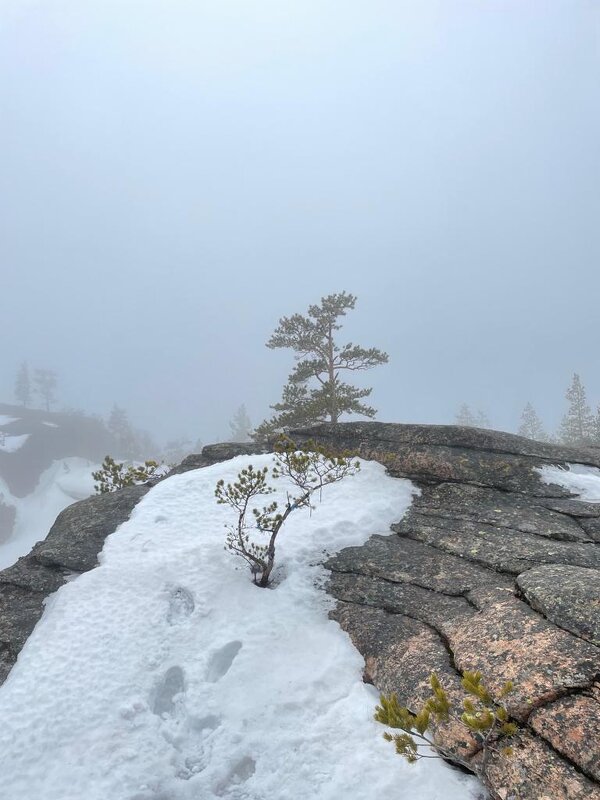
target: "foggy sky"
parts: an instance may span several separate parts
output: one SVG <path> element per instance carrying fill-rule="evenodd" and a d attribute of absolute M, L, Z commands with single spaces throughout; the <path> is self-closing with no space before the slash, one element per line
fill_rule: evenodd
<path fill-rule="evenodd" d="M 574 371 L 580 372 L 593 405 L 600 403 L 600 7 L 595 0 L 186 0 L 0 0 L 0 282 L 3 322 L 0 401 L 12 401 L 14 375 L 21 360 L 59 372 L 59 405 L 107 414 L 114 401 L 127 408 L 134 422 L 162 439 L 185 435 L 208 442 L 228 435 L 228 421 L 242 402 L 256 424 L 268 415 L 293 364 L 291 353 L 264 347 L 280 316 L 302 311 L 328 293 L 346 290 L 358 295 L 357 309 L 347 319 L 341 338 L 389 351 L 390 363 L 364 375 L 381 420 L 450 422 L 462 401 L 484 410 L 498 428 L 513 429 L 527 400 L 553 428 L 563 412 L 563 395 Z"/>

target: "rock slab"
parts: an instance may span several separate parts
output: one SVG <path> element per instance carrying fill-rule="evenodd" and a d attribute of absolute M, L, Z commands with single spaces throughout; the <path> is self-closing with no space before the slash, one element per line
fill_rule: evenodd
<path fill-rule="evenodd" d="M 513 757 L 495 755 L 485 762 L 461 724 L 438 726 L 434 732 L 437 743 L 471 763 L 482 775 L 494 798 L 514 800 L 600 800 L 600 708 L 598 689 L 600 670 L 600 505 L 575 500 L 561 487 L 541 483 L 538 467 L 574 463 L 600 467 L 598 450 L 574 450 L 496 432 L 457 427 L 350 423 L 293 430 L 290 435 L 300 442 L 313 438 L 334 449 L 381 461 L 393 476 L 412 478 L 422 490 L 405 516 L 392 526 L 395 536 L 383 531 L 362 546 L 345 549 L 325 564 L 331 572 L 328 590 L 339 601 L 332 615 L 348 633 L 366 660 L 365 677 L 384 693 L 395 692 L 403 704 L 416 710 L 428 693 L 427 676 L 435 670 L 454 702 L 461 704 L 460 672 L 479 669 L 497 699 L 505 680 L 513 680 L 516 688 L 505 703 L 520 729 L 513 742 Z"/>

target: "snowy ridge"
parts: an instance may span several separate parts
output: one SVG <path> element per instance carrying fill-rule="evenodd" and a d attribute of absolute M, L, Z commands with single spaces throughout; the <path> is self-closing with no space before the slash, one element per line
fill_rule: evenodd
<path fill-rule="evenodd" d="M 577 495 L 577 499 L 587 502 L 600 502 L 600 472 L 599 468 L 578 464 L 567 464 L 568 470 L 553 466 L 546 466 L 536 469 L 541 475 L 543 483 L 559 485 Z"/>
<path fill-rule="evenodd" d="M 406 510 L 416 490 L 410 482 L 389 478 L 380 465 L 363 462 L 360 474 L 326 488 L 316 512 L 293 514 L 280 536 L 278 586 L 268 591 L 252 585 L 246 566 L 223 549 L 227 509 L 214 503 L 214 486 L 220 477 L 230 482 L 250 459 L 244 457 L 170 478 L 153 488 L 135 509 L 130 520 L 106 541 L 99 567 L 66 584 L 50 599 L 45 613 L 0 692 L 0 771 L 4 796 L 13 800 L 193 800 L 221 797 L 249 800 L 379 800 L 383 795 L 414 800 L 457 800 L 476 796 L 478 784 L 435 760 L 408 766 L 381 737 L 382 729 L 371 720 L 377 693 L 361 681 L 363 661 L 339 626 L 326 618 L 331 601 L 319 586 L 326 573 L 319 563 L 326 552 L 358 544 L 374 533 L 384 533 Z M 251 458 L 258 468 L 271 462 L 270 456 Z"/>

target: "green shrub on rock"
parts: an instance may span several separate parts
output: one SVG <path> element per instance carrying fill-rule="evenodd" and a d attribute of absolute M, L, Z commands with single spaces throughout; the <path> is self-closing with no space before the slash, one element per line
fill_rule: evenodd
<path fill-rule="evenodd" d="M 427 732 L 431 722 L 443 722 L 449 720 L 453 711 L 448 695 L 433 672 L 430 677 L 430 684 L 433 692 L 416 714 L 400 705 L 395 694 L 381 696 L 380 705 L 376 707 L 374 719 L 386 726 L 403 732 L 395 734 L 384 732 L 384 739 L 394 743 L 397 753 L 405 758 L 411 764 L 422 758 L 444 758 L 461 764 L 472 771 L 473 764 L 463 760 L 454 752 L 434 742 Z M 464 671 L 461 683 L 467 694 L 463 701 L 463 711 L 459 714 L 455 714 L 479 744 L 484 756 L 476 770 L 482 778 L 490 755 L 495 752 L 509 757 L 513 753 L 509 743 L 504 744 L 504 740 L 508 739 L 518 732 L 518 726 L 511 721 L 505 707 L 495 702 L 491 694 L 483 682 L 481 673 Z M 503 698 L 513 691 L 513 684 L 507 681 L 500 694 Z"/>
<path fill-rule="evenodd" d="M 156 461 L 150 460 L 145 461 L 143 465 L 126 465 L 122 462 L 116 462 L 112 457 L 107 455 L 104 460 L 100 470 L 92 473 L 94 480 L 98 482 L 94 487 L 97 494 L 113 492 L 125 487 L 143 483 L 155 476 L 160 465 Z"/>

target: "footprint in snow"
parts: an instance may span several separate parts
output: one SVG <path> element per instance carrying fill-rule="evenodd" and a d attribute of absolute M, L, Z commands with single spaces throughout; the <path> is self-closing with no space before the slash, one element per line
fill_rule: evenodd
<path fill-rule="evenodd" d="M 217 729 L 221 723 L 221 719 L 217 716 L 213 714 L 210 714 L 202 718 L 190 717 L 189 720 L 190 728 L 197 733 L 203 733 L 206 731 L 212 731 Z"/>
<path fill-rule="evenodd" d="M 225 645 L 213 653 L 209 660 L 206 673 L 206 681 L 210 683 L 215 683 L 222 679 L 229 670 L 234 660 L 242 647 L 242 642 L 235 640 Z"/>
<path fill-rule="evenodd" d="M 151 705 L 153 713 L 159 716 L 167 715 L 174 716 L 177 709 L 177 704 L 175 697 L 185 691 L 185 678 L 183 670 L 178 666 L 174 666 L 169 668 L 154 689 Z"/>
<path fill-rule="evenodd" d="M 136 794 L 131 796 L 129 800 L 177 800 L 174 794 L 168 794 L 161 791 L 157 792 L 150 790 L 150 793 Z"/>
<path fill-rule="evenodd" d="M 202 718 L 190 717 L 184 722 L 180 735 L 171 743 L 178 752 L 175 760 L 176 768 L 175 776 L 182 780 L 187 780 L 205 769 L 209 762 L 210 744 L 207 751 L 207 742 L 212 733 L 221 725 L 221 720 L 218 716 L 210 714 Z"/>
<path fill-rule="evenodd" d="M 183 586 L 173 586 L 169 588 L 169 605 L 167 615 L 167 621 L 171 624 L 175 624 L 180 621 L 191 615 L 195 608 L 194 598 L 191 592 Z"/>
<path fill-rule="evenodd" d="M 245 756 L 233 765 L 226 777 L 215 786 L 214 793 L 218 796 L 223 796 L 229 793 L 237 787 L 246 782 L 255 773 L 256 767 L 256 761 L 249 756 Z"/>

